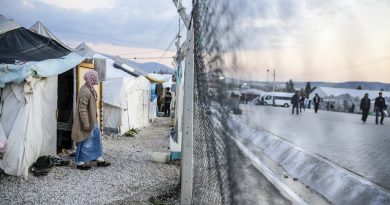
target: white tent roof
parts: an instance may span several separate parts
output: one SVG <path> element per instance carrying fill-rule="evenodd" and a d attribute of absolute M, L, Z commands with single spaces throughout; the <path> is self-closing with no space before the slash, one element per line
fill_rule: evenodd
<path fill-rule="evenodd" d="M 0 15 L 0 34 L 7 32 L 11 30 L 17 29 L 17 28 L 21 27 L 21 26 L 17 24 L 17 23 L 10 19 L 5 18 L 4 16 Z"/>
<path fill-rule="evenodd" d="M 171 88 L 173 83 L 172 79 L 172 75 L 170 74 L 160 74 L 150 73 L 146 76 L 151 77 L 155 79 L 163 81 L 163 88 L 165 88 L 170 87 Z"/>
<path fill-rule="evenodd" d="M 93 58 L 93 56 L 97 53 L 93 50 L 87 45 L 84 42 L 82 43 L 78 46 L 75 48 L 75 52 L 84 57 L 89 58 Z"/>
<path fill-rule="evenodd" d="M 38 21 L 28 29 L 31 31 L 33 31 L 33 32 L 46 37 L 54 40 L 69 50 L 74 50 L 72 49 L 66 45 L 58 38 L 51 32 L 50 32 L 48 28 L 43 25 L 40 21 Z"/>
<path fill-rule="evenodd" d="M 114 67 L 115 61 L 110 58 L 107 57 L 107 56 L 97 53 L 96 53 L 91 57 L 96 58 L 102 58 L 106 59 L 106 79 L 121 78 L 134 78 L 134 76 L 118 68 L 116 68 Z"/>
<path fill-rule="evenodd" d="M 344 94 L 348 94 L 352 97 L 359 97 L 359 98 L 363 97 L 365 93 L 368 93 L 370 98 L 374 98 L 378 96 L 379 92 L 382 92 L 382 96 L 385 97 L 390 97 L 390 92 L 386 91 L 366 90 L 349 89 L 343 88 L 320 87 L 319 87 L 318 87 L 310 94 L 309 99 L 315 98 L 314 97 L 316 92 L 321 98 L 325 98 L 328 97 L 332 95 L 336 97 Z"/>

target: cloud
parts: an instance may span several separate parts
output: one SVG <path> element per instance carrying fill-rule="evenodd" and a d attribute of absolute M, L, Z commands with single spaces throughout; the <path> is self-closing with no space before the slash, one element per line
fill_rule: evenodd
<path fill-rule="evenodd" d="M 390 19 L 390 1 L 347 0 L 343 1 L 329 0 L 273 0 L 262 0 L 256 1 L 244 0 L 240 2 L 245 5 L 245 9 L 237 9 L 238 24 L 234 35 L 242 38 L 238 49 L 234 49 L 235 58 L 229 58 L 238 63 L 239 70 L 229 70 L 233 76 L 240 75 L 244 78 L 255 79 L 265 79 L 265 68 L 276 68 L 279 80 L 297 79 L 302 80 L 346 81 L 351 80 L 376 81 L 389 82 L 388 78 L 390 62 L 389 60 L 366 64 L 374 59 L 380 59 L 390 57 L 390 28 L 385 20 Z M 341 69 L 364 63 L 364 65 L 347 69 Z"/>
<path fill-rule="evenodd" d="M 117 0 L 81 0 L 83 1 L 77 0 L 65 0 L 67 1 L 61 0 L 37 0 L 40 2 L 54 6 L 59 8 L 70 9 L 78 10 L 83 11 L 91 11 L 99 8 L 110 9 L 115 8 L 118 2 Z M 28 1 L 32 2 L 31 0 Z"/>
<path fill-rule="evenodd" d="M 171 23 L 164 33 L 161 33 L 168 24 L 178 18 L 178 14 L 174 5 L 171 1 L 141 0 L 134 0 L 130 1 L 122 0 L 94 0 L 78 1 L 74 0 L 68 1 L 50 0 L 2 0 L 2 5 L 0 8 L 0 13 L 8 18 L 12 18 L 25 27 L 29 27 L 38 20 L 42 22 L 56 35 L 61 39 L 65 41 L 87 41 L 95 43 L 110 43 L 116 45 L 123 45 L 135 47 L 140 47 L 165 49 L 175 36 L 178 30 L 177 23 Z"/>

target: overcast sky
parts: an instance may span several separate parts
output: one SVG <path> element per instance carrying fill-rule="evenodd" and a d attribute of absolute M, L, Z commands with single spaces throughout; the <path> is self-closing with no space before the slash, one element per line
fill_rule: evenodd
<path fill-rule="evenodd" d="M 243 39 L 242 50 L 236 50 L 240 68 L 239 73 L 244 78 L 255 80 L 266 80 L 266 69 L 276 69 L 277 80 L 284 81 L 290 79 L 302 81 L 330 81 L 334 82 L 351 81 L 378 81 L 390 83 L 390 0 L 241 0 L 242 7 L 237 8 L 237 14 L 236 32 Z M 175 7 L 171 0 L 0 0 L 0 14 L 12 19 L 27 28 L 39 20 L 63 41 L 73 48 L 84 41 L 98 52 L 118 55 L 129 58 L 138 57 L 148 57 L 157 59 L 137 60 L 142 62 L 151 61 L 157 61 L 172 42 L 178 30 L 178 15 Z M 175 47 L 173 43 L 164 57 L 174 56 Z M 183 0 L 183 4 L 190 10 L 192 0 Z M 172 59 L 162 59 L 161 63 L 171 65 Z M 237 72 L 230 75 L 238 76 Z"/>
<path fill-rule="evenodd" d="M 334 82 L 351 81 L 378 81 L 390 83 L 390 1 L 384 0 L 257 0 L 255 4 L 250 0 L 242 0 L 249 3 L 249 7 L 244 10 L 240 9 L 241 13 L 249 13 L 250 15 L 243 15 L 240 19 L 241 35 L 244 40 L 243 50 L 238 52 L 240 67 L 245 67 L 249 72 L 237 72 L 253 80 L 266 80 L 267 69 L 271 70 L 269 77 L 275 68 L 277 80 L 284 81 L 290 79 L 302 81 L 330 81 Z"/>
<path fill-rule="evenodd" d="M 64 42 L 72 47 L 76 47 L 80 43 L 85 42 L 91 47 L 97 51 L 110 54 L 115 54 L 130 58 L 137 57 L 141 57 L 160 58 L 168 47 L 178 32 L 178 23 L 179 17 L 175 7 L 171 0 L 0 0 L 0 13 L 6 17 L 13 19 L 22 26 L 28 28 L 39 20 L 52 32 Z M 175 44 L 170 47 L 171 52 L 166 53 L 165 57 L 174 56 Z M 162 63 L 171 65 L 172 59 L 162 59 Z M 192 1 L 185 0 L 182 4 L 190 6 Z M 158 61 L 158 59 L 150 59 L 142 61 Z"/>

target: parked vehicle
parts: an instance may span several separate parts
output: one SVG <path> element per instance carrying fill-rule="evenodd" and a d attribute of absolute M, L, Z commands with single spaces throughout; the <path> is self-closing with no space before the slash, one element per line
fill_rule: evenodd
<path fill-rule="evenodd" d="M 269 105 L 286 107 L 290 107 L 291 105 L 291 99 L 293 95 L 293 93 L 275 92 L 268 92 L 270 93 L 265 93 L 260 97 L 256 99 L 255 100 L 255 104 L 258 105 Z"/>

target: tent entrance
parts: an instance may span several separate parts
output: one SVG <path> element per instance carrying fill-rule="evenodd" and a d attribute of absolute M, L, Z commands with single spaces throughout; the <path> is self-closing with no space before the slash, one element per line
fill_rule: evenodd
<path fill-rule="evenodd" d="M 62 152 L 62 149 L 71 149 L 72 147 L 71 132 L 73 120 L 74 93 L 74 68 L 68 71 L 59 75 L 58 76 L 58 90 L 57 113 L 57 153 Z"/>

